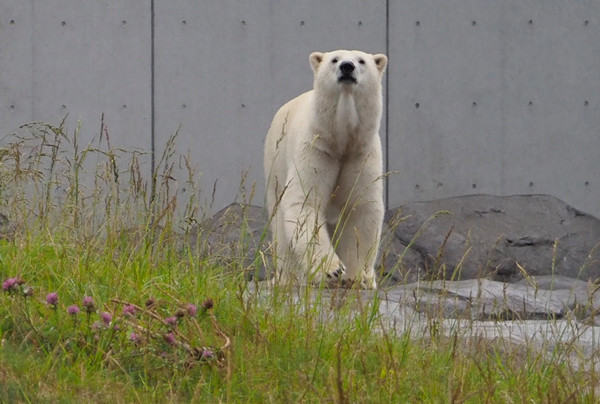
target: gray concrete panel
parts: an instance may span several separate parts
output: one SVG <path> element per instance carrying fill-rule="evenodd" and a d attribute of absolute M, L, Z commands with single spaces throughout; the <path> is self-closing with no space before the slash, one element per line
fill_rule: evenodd
<path fill-rule="evenodd" d="M 33 84 L 31 78 L 33 64 L 32 9 L 32 3 L 18 0 L 7 0 L 0 2 L 0 121 L 1 125 L 0 138 L 12 130 L 25 123 L 33 120 L 32 89 Z"/>
<path fill-rule="evenodd" d="M 495 193 L 501 186 L 502 108 L 502 76 L 498 74 L 498 68 L 502 65 L 501 32 L 502 17 L 499 2 L 461 1 L 411 1 L 390 3 L 390 47 L 388 123 L 388 168 L 392 173 L 389 178 L 390 205 L 394 206 L 404 200 L 423 200 L 468 193 Z"/>
<path fill-rule="evenodd" d="M 180 152 L 190 151 L 192 159 L 202 176 L 201 185 L 205 199 L 210 200 L 214 181 L 218 179 L 215 207 L 222 206 L 240 197 L 240 182 L 244 172 L 248 172 L 243 193 L 249 195 L 253 183 L 257 185 L 253 203 L 263 204 L 264 183 L 262 169 L 263 141 L 273 116 L 278 108 L 292 98 L 312 88 L 312 74 L 308 59 L 309 54 L 316 50 L 324 51 L 340 48 L 359 48 L 373 53 L 385 51 L 385 1 L 367 2 L 353 0 L 345 3 L 309 1 L 290 1 L 224 1 L 199 4 L 189 1 L 156 2 L 156 61 L 156 144 L 158 148 L 181 126 L 178 142 Z"/>
<path fill-rule="evenodd" d="M 0 113 L 3 124 L 2 134 L 6 135 L 23 123 L 42 121 L 57 125 L 67 116 L 67 130 L 72 134 L 81 121 L 81 144 L 86 144 L 95 136 L 99 136 L 101 117 L 103 113 L 113 147 L 138 147 L 150 151 L 151 117 L 150 76 L 150 11 L 145 1 L 74 3 L 63 0 L 51 0 L 42 2 L 3 2 L 0 6 L 0 60 L 2 67 L 0 71 L 0 87 L 2 91 Z"/>
<path fill-rule="evenodd" d="M 547 193 L 558 197 L 578 208 L 600 215 L 600 187 L 596 180 L 600 175 L 600 167 L 595 156 L 600 148 L 600 123 L 598 94 L 600 89 L 600 36 L 599 28 L 600 2 L 523 1 L 495 2 L 441 0 L 427 1 L 390 2 L 389 133 L 389 170 L 398 172 L 391 175 L 389 181 L 390 204 L 394 205 L 403 200 L 423 200 L 473 193 L 512 194 L 521 193 Z"/>
<path fill-rule="evenodd" d="M 505 90 L 505 144 L 502 193 L 547 193 L 558 197 L 580 209 L 600 215 L 600 163 L 598 159 L 600 142 L 600 2 L 589 1 L 567 2 L 555 1 L 535 2 L 531 1 L 521 2 L 514 1 L 505 11 L 505 65 L 502 73 Z"/>
<path fill-rule="evenodd" d="M 32 68 L 33 96 L 33 119 L 56 123 L 68 114 L 68 128 L 72 132 L 80 120 L 82 141 L 88 141 L 99 135 L 101 117 L 103 113 L 113 147 L 135 147 L 150 150 L 151 119 L 150 12 L 147 2 L 142 0 L 75 3 L 63 0 L 49 0 L 34 3 L 32 24 L 34 59 Z"/>

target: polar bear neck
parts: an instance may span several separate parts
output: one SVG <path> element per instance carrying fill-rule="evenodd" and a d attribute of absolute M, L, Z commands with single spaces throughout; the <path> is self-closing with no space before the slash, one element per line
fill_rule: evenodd
<path fill-rule="evenodd" d="M 343 91 L 338 98 L 335 112 L 335 116 L 332 122 L 333 124 L 335 133 L 352 133 L 356 131 L 360 123 L 360 119 L 355 101 L 355 97 L 351 94 Z"/>
<path fill-rule="evenodd" d="M 347 142 L 358 143 L 370 143 L 371 137 L 377 135 L 381 113 L 381 92 L 368 96 L 364 93 L 348 91 L 343 91 L 331 93 L 323 93 L 316 91 L 314 95 L 316 99 L 314 113 L 316 126 L 319 132 L 329 138 L 328 141 L 334 143 L 339 147 L 345 148 Z"/>

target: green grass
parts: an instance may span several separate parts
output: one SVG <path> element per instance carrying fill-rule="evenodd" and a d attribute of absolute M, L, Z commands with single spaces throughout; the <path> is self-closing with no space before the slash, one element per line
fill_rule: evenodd
<path fill-rule="evenodd" d="M 333 305 L 328 292 L 313 290 L 300 291 L 246 283 L 243 264 L 222 267 L 218 258 L 203 253 L 202 242 L 187 244 L 175 232 L 186 232 L 185 224 L 202 221 L 189 204 L 179 221 L 167 185 L 171 155 L 167 151 L 148 188 L 138 187 L 135 166 L 119 151 L 98 151 L 90 144 L 71 159 L 73 148 L 60 149 L 75 143 L 62 129 L 46 126 L 46 131 L 6 147 L 1 167 L 3 211 L 14 221 L 10 239 L 0 242 L 0 281 L 17 276 L 23 283 L 0 294 L 0 402 L 122 403 L 135 402 L 216 402 L 457 403 L 534 403 L 595 402 L 595 374 L 561 359 L 564 355 L 544 355 L 533 347 L 511 345 L 509 341 L 462 337 L 430 326 L 428 334 L 396 332 L 380 317 L 377 299 L 367 299 L 357 291 L 342 291 Z M 95 153 L 108 164 L 95 165 L 96 181 L 85 195 L 85 160 Z M 16 154 L 28 146 L 38 151 L 38 163 L 26 167 Z M 122 314 L 125 302 L 138 307 L 134 316 Z M 96 305 L 87 313 L 82 302 L 85 296 L 92 297 Z M 59 294 L 56 307 L 45 302 L 50 291 Z M 164 318 L 180 315 L 176 328 L 164 324 Z M 56 145 L 52 153 L 41 153 L 43 142 Z M 58 182 L 70 190 L 64 198 L 57 194 Z M 111 324 L 103 323 L 101 312 L 112 314 Z M 186 311 L 190 302 L 199 308 L 194 316 Z M 76 315 L 66 313 L 71 304 L 82 310 Z M 175 344 L 163 338 L 172 331 Z M 138 334 L 139 341 L 131 341 L 131 332 Z M 75 183 L 79 192 L 72 194 Z M 63 139 L 59 149 L 56 139 Z"/>

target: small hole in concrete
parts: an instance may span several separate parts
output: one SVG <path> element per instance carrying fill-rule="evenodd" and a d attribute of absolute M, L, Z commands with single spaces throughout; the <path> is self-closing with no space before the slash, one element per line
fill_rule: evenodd
<path fill-rule="evenodd" d="M 477 188 L 477 184 L 472 184 L 472 189 L 476 189 Z"/>
<path fill-rule="evenodd" d="M 420 26 L 421 24 L 421 22 L 420 21 L 416 21 L 415 24 L 416 26 Z"/>
<path fill-rule="evenodd" d="M 419 109 L 420 105 L 420 103 L 416 103 L 415 106 L 416 109 Z"/>
<path fill-rule="evenodd" d="M 300 21 L 300 25 L 303 26 L 305 25 L 305 21 L 301 20 L 303 21 Z"/>
<path fill-rule="evenodd" d="M 66 26 L 66 21 L 62 21 L 61 24 L 61 26 L 64 26 L 62 27 Z"/>
<path fill-rule="evenodd" d="M 529 186 L 530 188 L 534 186 L 534 182 L 529 182 Z"/>

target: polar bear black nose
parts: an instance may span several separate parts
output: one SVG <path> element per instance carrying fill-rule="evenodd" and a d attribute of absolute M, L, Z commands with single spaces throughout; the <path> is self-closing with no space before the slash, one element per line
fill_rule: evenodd
<path fill-rule="evenodd" d="M 354 71 L 355 67 L 353 63 L 351 62 L 344 62 L 340 64 L 340 69 L 342 73 L 346 74 L 351 73 Z"/>

